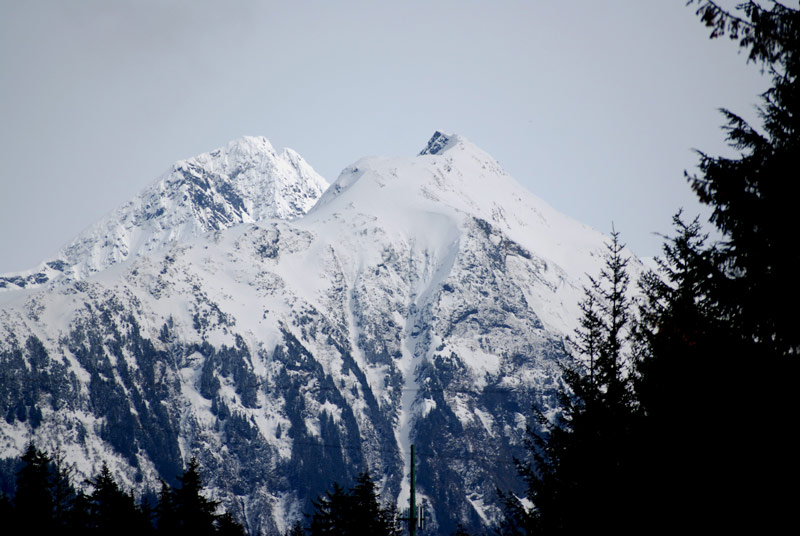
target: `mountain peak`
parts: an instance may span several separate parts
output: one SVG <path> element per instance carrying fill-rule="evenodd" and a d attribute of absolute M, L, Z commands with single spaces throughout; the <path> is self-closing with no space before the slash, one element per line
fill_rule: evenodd
<path fill-rule="evenodd" d="M 245 147 L 266 148 L 270 151 L 274 152 L 274 149 L 270 141 L 265 136 L 258 136 L 244 135 L 228 142 L 227 146 L 228 148 L 235 147 Z"/>
<path fill-rule="evenodd" d="M 400 206 L 419 208 L 425 206 L 425 210 L 455 210 L 484 218 L 496 212 L 494 208 L 502 197 L 519 198 L 517 190 L 523 188 L 507 174 L 493 157 L 462 136 L 436 130 L 420 153 L 412 157 L 366 157 L 345 168 L 313 209 L 318 214 L 325 206 L 329 210 L 355 210 L 379 213 L 393 211 Z"/>
<path fill-rule="evenodd" d="M 264 167 L 264 163 L 273 162 L 280 157 L 268 139 L 262 136 L 244 136 L 230 141 L 226 145 L 206 153 L 202 153 L 184 160 L 177 161 L 172 167 L 172 171 L 184 171 L 189 167 L 200 166 L 211 171 L 223 172 L 227 169 L 233 169 L 239 167 Z"/>
<path fill-rule="evenodd" d="M 179 239 L 185 239 L 211 231 L 219 230 L 241 223 L 274 218 L 288 220 L 304 215 L 328 187 L 328 182 L 295 152 L 288 149 L 279 154 L 264 136 L 242 136 L 215 150 L 176 163 L 170 172 L 155 181 L 135 198 L 115 211 L 81 236 L 64 250 L 70 258 L 76 245 L 94 244 L 99 229 L 107 246 L 109 231 L 128 235 L 117 242 L 122 244 L 104 264 L 112 264 L 140 251 L 152 251 Z"/>
<path fill-rule="evenodd" d="M 462 139 L 459 136 L 442 132 L 437 130 L 430 139 L 424 149 L 419 154 L 419 156 L 430 155 L 437 155 L 442 153 L 456 144 Z"/>
<path fill-rule="evenodd" d="M 136 255 L 165 247 L 172 243 L 238 224 L 273 218 L 290 220 L 305 214 L 328 187 L 328 183 L 296 152 L 286 148 L 280 155 L 266 138 L 259 136 L 242 136 L 215 150 L 176 162 L 167 173 L 153 182 L 130 201 L 110 213 L 63 248 L 55 260 L 43 264 L 38 268 L 0 279 L 0 288 L 12 288 L 37 285 L 66 274 L 73 277 L 81 278 Z"/>
<path fill-rule="evenodd" d="M 230 155 L 235 155 L 241 157 L 253 156 L 274 157 L 278 156 L 273 146 L 268 139 L 262 136 L 243 136 L 229 142 L 225 147 L 225 151 Z"/>

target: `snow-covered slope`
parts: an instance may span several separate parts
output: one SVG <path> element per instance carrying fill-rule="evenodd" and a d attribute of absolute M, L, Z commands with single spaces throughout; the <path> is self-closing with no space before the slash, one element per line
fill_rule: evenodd
<path fill-rule="evenodd" d="M 46 447 L 58 439 L 84 475 L 104 459 L 133 485 L 155 485 L 158 477 L 171 479 L 190 455 L 197 455 L 216 494 L 256 533 L 282 531 L 333 481 L 348 484 L 358 472 L 367 468 L 380 477 L 384 497 L 401 505 L 408 499 L 409 445 L 416 444 L 418 495 L 425 504 L 434 530 L 449 534 L 459 522 L 478 530 L 494 523 L 499 510 L 495 490 L 519 482 L 510 458 L 520 453 L 530 408 L 552 408 L 559 379 L 557 365 L 565 354 L 565 338 L 575 328 L 585 274 L 596 274 L 602 264 L 605 236 L 561 215 L 520 186 L 490 156 L 460 136 L 436 133 L 419 156 L 403 158 L 367 158 L 347 168 L 306 215 L 291 220 L 256 217 L 231 226 L 229 203 L 216 203 L 205 220 L 227 222 L 206 233 L 171 234 L 175 238 L 79 281 L 0 294 L 0 371 L 7 379 L 0 388 L 0 453 L 19 454 L 30 434 Z M 173 200 L 184 183 L 177 179 L 162 195 Z M 223 178 L 208 179 L 209 190 L 220 191 Z"/>
<path fill-rule="evenodd" d="M 571 333 L 576 325 L 578 311 L 574 306 L 582 294 L 584 274 L 596 274 L 602 262 L 604 235 L 558 212 L 541 199 L 532 194 L 506 173 L 492 157 L 461 136 L 436 132 L 418 156 L 405 158 L 366 158 L 348 167 L 325 193 L 302 223 L 328 229 L 334 221 L 351 228 L 361 225 L 369 218 L 379 221 L 385 231 L 397 233 L 412 241 L 432 241 L 446 229 L 460 228 L 456 235 L 463 238 L 463 227 L 477 224 L 483 228 L 493 242 L 505 241 L 510 248 L 517 247 L 539 263 L 542 287 L 530 286 L 536 294 L 529 295 L 532 307 L 549 327 L 563 333 Z M 358 252 L 362 253 L 366 244 L 359 239 Z M 350 234 L 336 228 L 336 236 Z M 428 249 L 444 248 L 446 244 L 438 244 Z"/>
<path fill-rule="evenodd" d="M 136 255 L 161 249 L 170 244 L 187 240 L 213 230 L 221 230 L 237 224 L 272 218 L 289 220 L 305 214 L 329 185 L 294 150 L 286 149 L 279 155 L 266 138 L 245 136 L 229 143 L 226 147 L 174 164 L 170 171 L 155 181 L 129 202 L 113 211 L 64 247 L 56 257 L 33 269 L 0 277 L 0 289 L 33 286 L 66 276 L 80 279 Z"/>

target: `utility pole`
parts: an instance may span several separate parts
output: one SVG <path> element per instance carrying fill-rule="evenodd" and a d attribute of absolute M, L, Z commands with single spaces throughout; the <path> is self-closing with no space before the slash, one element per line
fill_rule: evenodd
<path fill-rule="evenodd" d="M 415 536 L 415 534 L 417 523 L 416 504 L 415 487 L 415 449 L 413 444 L 411 444 L 411 457 L 410 480 L 410 513 L 409 518 L 410 536 Z"/>
<path fill-rule="evenodd" d="M 409 532 L 410 536 L 415 536 L 418 529 L 423 529 L 424 515 L 421 510 L 417 512 L 416 500 L 415 459 L 415 449 L 412 443 L 411 448 L 410 488 L 410 507 L 408 517 L 400 518 L 400 519 L 409 523 Z"/>

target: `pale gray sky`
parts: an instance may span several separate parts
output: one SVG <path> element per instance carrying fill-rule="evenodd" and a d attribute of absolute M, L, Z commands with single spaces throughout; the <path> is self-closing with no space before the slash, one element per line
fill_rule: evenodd
<path fill-rule="evenodd" d="M 127 200 L 180 159 L 214 149 L 243 134 L 267 136 L 276 147 L 292 147 L 331 182 L 345 166 L 364 155 L 415 155 L 436 129 L 462 134 L 493 155 L 518 181 L 560 210 L 606 233 L 613 220 L 624 241 L 640 256 L 658 254 L 661 241 L 653 232 L 669 232 L 671 215 L 682 205 L 690 215 L 700 210 L 682 174 L 696 165 L 693 147 L 715 154 L 724 150 L 720 106 L 755 119 L 754 106 L 767 83 L 729 40 L 712 40 L 684 0 L 519 0 L 287 1 L 109 0 L 39 1 L 0 0 L 0 272 L 31 268 L 106 213 Z"/>

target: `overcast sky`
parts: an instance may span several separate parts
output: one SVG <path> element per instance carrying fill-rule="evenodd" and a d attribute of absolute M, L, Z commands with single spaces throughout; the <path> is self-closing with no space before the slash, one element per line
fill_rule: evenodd
<path fill-rule="evenodd" d="M 57 252 L 59 247 L 166 171 L 174 161 L 214 149 L 241 135 L 264 135 L 277 147 L 292 147 L 331 182 L 345 166 L 365 155 L 416 155 L 436 129 L 462 134 L 498 159 L 517 180 L 559 210 L 602 231 L 610 231 L 612 221 L 632 250 L 643 257 L 659 253 L 661 240 L 655 232 L 669 232 L 671 215 L 682 206 L 691 215 L 700 210 L 682 174 L 698 162 L 693 147 L 715 154 L 725 151 L 718 108 L 725 107 L 754 120 L 757 96 L 768 84 L 729 40 L 712 40 L 684 0 L 505 0 L 289 1 L 107 0 L 45 1 L 0 0 L 0 272 L 29 268 Z"/>

